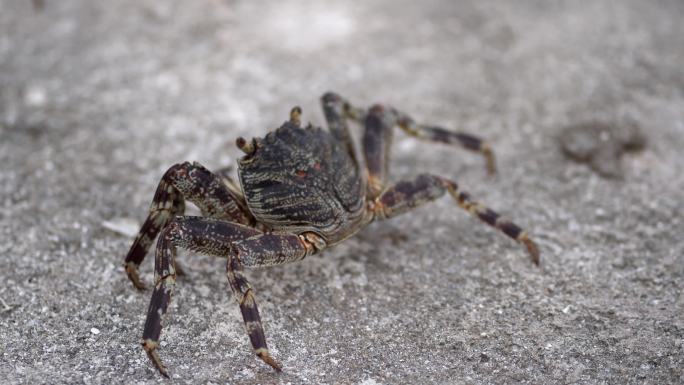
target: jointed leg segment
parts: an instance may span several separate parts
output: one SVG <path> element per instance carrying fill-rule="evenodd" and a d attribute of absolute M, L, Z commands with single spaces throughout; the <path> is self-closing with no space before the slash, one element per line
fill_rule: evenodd
<path fill-rule="evenodd" d="M 196 204 L 206 216 L 225 219 L 242 224 L 249 224 L 253 221 L 241 196 L 227 186 L 221 176 L 215 175 L 198 163 L 192 163 L 185 162 L 171 167 L 164 175 L 159 183 L 147 218 L 129 251 L 125 261 L 126 272 L 136 288 L 143 289 L 144 285 L 139 278 L 138 267 L 143 260 L 148 250 L 158 233 L 170 222 L 173 217 L 183 215 L 186 199 Z"/>
<path fill-rule="evenodd" d="M 495 158 L 490 146 L 481 139 L 470 134 L 458 132 L 452 132 L 440 127 L 418 124 L 408 115 L 393 108 L 375 104 L 369 111 L 365 119 L 365 131 L 362 143 L 369 173 L 369 184 L 371 188 L 371 198 L 377 195 L 386 179 L 386 171 L 392 137 L 391 130 L 393 126 L 398 126 L 409 135 L 425 140 L 450 144 L 459 144 L 467 149 L 482 153 L 486 160 L 488 173 L 492 174 L 496 172 Z"/>
<path fill-rule="evenodd" d="M 356 161 L 356 157 L 352 140 L 347 123 L 347 119 L 360 120 L 365 113 L 362 109 L 353 107 L 350 103 L 335 93 L 329 92 L 321 96 L 321 102 L 328 128 L 333 136 L 341 143 L 345 145 L 350 156 Z"/>
<path fill-rule="evenodd" d="M 467 133 L 450 131 L 438 126 L 425 125 L 416 123 L 410 116 L 395 110 L 393 112 L 397 118 L 397 123 L 401 129 L 410 135 L 421 139 L 449 144 L 459 144 L 463 147 L 469 150 L 479 152 L 485 157 L 487 170 L 490 175 L 496 174 L 496 164 L 494 155 L 492 150 L 488 143 L 477 137 Z"/>
<path fill-rule="evenodd" d="M 282 368 L 281 364 L 270 355 L 253 290 L 242 271 L 242 267 L 261 267 L 272 266 L 301 260 L 314 251 L 300 236 L 289 234 L 260 234 L 233 244 L 229 256 L 226 269 L 226 274 L 234 296 L 240 307 L 246 329 L 253 349 L 256 355 L 269 365 L 278 371 Z"/>
<path fill-rule="evenodd" d="M 139 278 L 138 267 L 143 260 L 149 248 L 157 235 L 168 223 L 175 215 L 183 215 L 185 206 L 184 200 L 181 194 L 173 185 L 171 181 L 171 177 L 181 165 L 175 165 L 168 170 L 164 175 L 157 188 L 150 208 L 148 217 L 142 226 L 127 255 L 124 264 L 127 275 L 137 289 L 144 289 L 145 286 Z"/>
<path fill-rule="evenodd" d="M 197 217 L 178 217 L 169 223 L 164 229 L 157 243 L 155 259 L 155 286 L 150 303 L 143 333 L 143 346 L 148 355 L 158 369 L 163 375 L 168 377 L 167 370 L 161 361 L 157 352 L 162 326 L 162 320 L 168 309 L 175 284 L 176 272 L 174 266 L 174 260 L 177 246 L 211 255 L 223 256 L 228 255 L 231 243 L 259 234 L 258 230 L 242 225 L 212 219 Z"/>
<path fill-rule="evenodd" d="M 409 211 L 422 204 L 436 199 L 443 196 L 446 191 L 455 199 L 459 206 L 487 224 L 499 230 L 509 237 L 523 244 L 527 249 L 533 262 L 537 265 L 539 264 L 539 252 L 537 246 L 519 226 L 504 218 L 494 211 L 481 204 L 471 200 L 469 194 L 465 192 L 459 192 L 457 184 L 444 178 L 426 174 L 421 174 L 413 180 L 400 182 L 389 188 L 375 200 L 374 212 L 377 218 L 389 218 Z"/>
<path fill-rule="evenodd" d="M 174 264 L 176 250 L 171 240 L 173 229 L 171 226 L 167 226 L 164 232 L 157 242 L 157 246 L 155 262 L 155 284 L 149 307 L 142 338 L 142 345 L 148 356 L 153 362 L 163 376 L 168 377 L 168 373 L 166 368 L 162 363 L 157 351 L 162 326 L 161 322 L 168 309 L 175 283 L 176 275 Z"/>
<path fill-rule="evenodd" d="M 488 173 L 492 174 L 496 172 L 495 158 L 491 148 L 485 141 L 473 135 L 461 132 L 453 132 L 437 126 L 418 124 L 408 115 L 393 108 L 375 104 L 367 111 L 352 106 L 348 101 L 333 93 L 327 93 L 322 98 L 324 110 L 331 133 L 343 142 L 348 144 L 351 155 L 353 148 L 345 119 L 352 119 L 363 123 L 364 127 L 362 146 L 368 180 L 367 191 L 367 198 L 375 203 L 375 213 L 377 217 L 387 218 L 407 211 L 421 204 L 438 198 L 447 192 L 455 199 L 459 206 L 489 225 L 499 230 L 511 238 L 525 245 L 534 263 L 539 265 L 539 252 L 536 245 L 519 226 L 503 218 L 499 214 L 479 203 L 472 201 L 468 193 L 458 191 L 457 184 L 444 178 L 425 174 L 418 176 L 415 180 L 401 182 L 385 190 L 388 177 L 388 167 L 393 127 L 398 126 L 409 135 L 425 140 L 450 144 L 458 144 L 467 149 L 479 152 L 485 157 Z"/>
<path fill-rule="evenodd" d="M 347 125 L 346 120 L 350 119 L 362 122 L 364 126 L 364 133 L 362 141 L 363 151 L 369 176 L 369 198 L 376 198 L 381 192 L 387 177 L 387 165 L 392 139 L 392 127 L 397 126 L 410 135 L 420 139 L 436 142 L 459 145 L 469 150 L 479 152 L 484 156 L 488 173 L 493 175 L 496 171 L 496 164 L 493 152 L 489 144 L 474 135 L 462 132 L 453 132 L 437 126 L 416 123 L 410 116 L 393 108 L 380 105 L 375 105 L 367 111 L 353 106 L 348 101 L 336 94 L 329 92 L 322 97 L 323 108 L 331 134 L 347 145 L 350 153 L 354 156 L 353 146 Z"/>
<path fill-rule="evenodd" d="M 158 239 L 155 262 L 155 286 L 149 308 L 143 334 L 143 347 L 154 364 L 163 375 L 168 376 L 167 371 L 157 352 L 162 326 L 162 320 L 168 309 L 175 281 L 174 259 L 177 247 L 214 256 L 227 257 L 226 274 L 234 296 L 240 307 L 246 329 L 255 354 L 276 370 L 280 370 L 281 366 L 269 353 L 253 289 L 242 272 L 243 266 L 250 267 L 272 266 L 302 259 L 315 251 L 305 236 L 300 236 L 289 234 L 265 234 L 254 228 L 234 223 L 203 217 L 177 217 L 166 226 Z"/>
<path fill-rule="evenodd" d="M 253 289 L 242 272 L 242 268 L 237 260 L 233 258 L 229 258 L 226 270 L 226 274 L 235 299 L 238 302 L 243 319 L 245 327 L 255 354 L 270 366 L 279 371 L 282 369 L 282 365 L 271 356 L 267 347 L 265 335 L 255 298 Z"/>

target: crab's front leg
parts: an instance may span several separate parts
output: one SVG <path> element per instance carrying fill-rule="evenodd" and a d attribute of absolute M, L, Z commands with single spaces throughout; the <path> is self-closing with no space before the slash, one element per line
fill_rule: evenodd
<path fill-rule="evenodd" d="M 168 309 L 175 284 L 176 272 L 174 268 L 174 259 L 176 251 L 176 246 L 206 254 L 218 256 L 227 256 L 233 242 L 235 242 L 261 233 L 253 228 L 237 224 L 201 217 L 177 217 L 165 227 L 157 243 L 155 259 L 155 284 L 147 315 L 142 338 L 142 344 L 146 352 L 162 375 L 168 377 L 167 369 L 162 363 L 157 351 L 162 328 L 162 320 Z"/>
<path fill-rule="evenodd" d="M 242 314 L 245 327 L 255 354 L 266 363 L 278 371 L 282 368 L 281 364 L 270 355 L 267 344 L 253 289 L 242 272 L 242 267 L 267 267 L 297 261 L 325 246 L 319 238 L 313 234 L 300 236 L 292 234 L 261 234 L 237 243 L 233 247 L 226 268 L 226 274 L 235 299 L 238 303 Z"/>
<path fill-rule="evenodd" d="M 237 187 L 225 182 L 225 176 L 213 174 L 199 163 L 192 163 L 186 162 L 170 167 L 160 181 L 151 205 L 148 216 L 127 254 L 124 265 L 126 273 L 136 288 L 143 290 L 144 286 L 139 277 L 138 268 L 157 235 L 174 217 L 184 215 L 185 199 L 193 202 L 201 209 L 204 215 L 227 220 L 243 224 L 250 224 L 252 219 L 247 210 Z"/>
<path fill-rule="evenodd" d="M 326 246 L 323 241 L 313 234 L 299 235 L 289 234 L 264 234 L 260 231 L 243 225 L 202 217 L 178 217 L 166 226 L 157 243 L 155 266 L 155 286 L 149 307 L 142 340 L 143 347 L 161 374 L 168 377 L 168 373 L 157 352 L 162 328 L 162 320 L 168 309 L 175 283 L 175 274 L 173 261 L 176 247 L 182 248 L 204 254 L 224 257 L 228 256 L 227 275 L 234 296 L 240 307 L 246 329 L 255 353 L 265 362 L 277 370 L 281 370 L 281 365 L 269 354 L 253 290 L 242 272 L 242 267 L 260 267 L 271 266 L 299 260 Z"/>

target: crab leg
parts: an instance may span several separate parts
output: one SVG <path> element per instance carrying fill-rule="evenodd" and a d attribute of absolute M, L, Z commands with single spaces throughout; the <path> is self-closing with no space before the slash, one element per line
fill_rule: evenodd
<path fill-rule="evenodd" d="M 272 266 L 300 260 L 313 252 L 313 247 L 299 236 L 292 234 L 262 234 L 236 243 L 231 250 L 231 256 L 227 262 L 226 273 L 235 299 L 239 304 L 246 330 L 255 354 L 266 363 L 279 372 L 283 366 L 271 356 L 267 347 L 266 340 L 253 289 L 242 272 L 242 267 L 261 267 Z"/>
<path fill-rule="evenodd" d="M 395 125 L 396 121 L 393 115 L 388 113 L 381 105 L 375 105 L 369 111 L 364 121 L 364 131 L 362 139 L 362 145 L 365 162 L 368 174 L 368 199 L 374 199 L 381 194 L 388 177 L 388 168 L 390 152 L 393 135 L 392 127 Z"/>
<path fill-rule="evenodd" d="M 356 163 L 356 159 L 354 146 L 347 123 L 347 119 L 360 120 L 365 113 L 362 109 L 353 107 L 350 103 L 338 95 L 332 92 L 327 92 L 321 98 L 321 102 L 326 121 L 331 134 L 340 142 L 345 144 L 347 151 Z"/>
<path fill-rule="evenodd" d="M 426 125 L 416 123 L 410 116 L 396 110 L 392 109 L 393 114 L 396 116 L 398 126 L 408 134 L 417 138 L 435 142 L 439 142 L 449 144 L 459 144 L 463 147 L 469 150 L 482 153 L 486 161 L 487 172 L 491 175 L 496 173 L 496 164 L 493 152 L 489 144 L 477 137 L 467 133 L 450 131 L 438 126 Z"/>
<path fill-rule="evenodd" d="M 400 182 L 389 188 L 375 200 L 373 210 L 375 217 L 380 219 L 389 218 L 405 213 L 420 205 L 436 199 L 442 196 L 447 192 L 454 198 L 460 207 L 487 224 L 495 228 L 526 247 L 533 263 L 539 266 L 539 252 L 537 247 L 524 230 L 514 223 L 502 217 L 496 212 L 477 202 L 471 200 L 469 194 L 465 192 L 459 192 L 457 184 L 444 178 L 427 174 L 421 174 L 413 180 Z"/>
<path fill-rule="evenodd" d="M 368 176 L 368 199 L 374 199 L 380 194 L 387 180 L 387 167 L 392 139 L 392 127 L 398 126 L 409 135 L 425 140 L 450 144 L 457 144 L 469 150 L 479 152 L 485 157 L 488 173 L 493 175 L 496 171 L 495 158 L 489 144 L 474 135 L 462 132 L 452 132 L 441 127 L 437 126 L 418 124 L 408 115 L 393 108 L 377 104 L 372 107 L 367 111 L 353 106 L 346 100 L 333 92 L 327 92 L 321 99 L 325 116 L 331 133 L 340 141 L 346 144 L 349 152 L 355 160 L 353 145 L 345 119 L 352 119 L 364 123 L 364 130 L 362 143 Z"/>
<path fill-rule="evenodd" d="M 377 104 L 370 108 L 364 120 L 365 129 L 362 140 L 363 151 L 368 173 L 368 199 L 374 199 L 381 193 L 385 185 L 388 175 L 387 169 L 392 139 L 392 127 L 398 126 L 411 136 L 432 141 L 453 144 L 458 144 L 470 150 L 481 152 L 486 159 L 488 172 L 493 175 L 496 169 L 494 156 L 490 146 L 482 140 L 470 134 L 449 131 L 441 127 L 416 124 L 411 117 L 392 108 Z"/>
<path fill-rule="evenodd" d="M 162 320 L 167 311 L 175 284 L 176 272 L 174 268 L 174 260 L 177 246 L 206 254 L 224 257 L 229 255 L 232 243 L 261 233 L 256 229 L 238 224 L 200 217 L 177 217 L 166 226 L 157 243 L 155 262 L 155 285 L 149 307 L 142 338 L 142 344 L 148 355 L 162 375 L 168 377 L 167 369 L 162 363 L 157 352 L 162 326 Z"/>
<path fill-rule="evenodd" d="M 166 368 L 162 363 L 157 351 L 162 326 L 161 322 L 168 309 L 172 294 L 175 285 L 176 273 L 174 266 L 174 262 L 176 250 L 165 230 L 165 234 L 160 237 L 157 243 L 157 247 L 155 259 L 155 284 L 149 307 L 142 338 L 142 345 L 148 356 L 153 362 L 161 374 L 168 378 L 168 372 Z"/>
<path fill-rule="evenodd" d="M 144 289 L 145 285 L 141 282 L 138 271 L 138 267 L 143 260 L 149 248 L 160 230 L 169 222 L 171 218 L 177 215 L 183 215 L 185 206 L 184 201 L 180 193 L 171 183 L 171 176 L 180 165 L 177 165 L 170 168 L 163 177 L 158 186 L 151 205 L 147 219 L 142 226 L 127 255 L 124 264 L 125 270 L 129 278 L 137 289 Z"/>
<path fill-rule="evenodd" d="M 195 203 L 206 216 L 225 219 L 242 224 L 250 224 L 252 219 L 247 210 L 242 198 L 234 189 L 227 186 L 221 176 L 215 175 L 198 163 L 185 163 L 177 164 L 168 169 L 160 181 L 151 205 L 148 216 L 141 228 L 126 257 L 124 265 L 126 272 L 136 288 L 143 290 L 144 286 L 139 277 L 138 268 L 158 233 L 164 228 L 174 216 L 183 215 L 185 199 Z"/>

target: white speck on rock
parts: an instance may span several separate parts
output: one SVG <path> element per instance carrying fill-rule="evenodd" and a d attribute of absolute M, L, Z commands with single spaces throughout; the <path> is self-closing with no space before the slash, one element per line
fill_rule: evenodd
<path fill-rule="evenodd" d="M 359 383 L 357 384 L 359 385 L 382 385 L 381 383 L 376 381 L 373 379 L 367 379 Z"/>
<path fill-rule="evenodd" d="M 46 91 L 43 87 L 37 86 L 29 86 L 25 91 L 24 97 L 24 101 L 27 106 L 38 107 L 45 105 L 47 99 L 47 95 Z"/>
<path fill-rule="evenodd" d="M 107 229 L 119 234 L 131 237 L 136 236 L 140 225 L 136 220 L 129 218 L 113 218 L 115 219 L 107 220 L 102 222 L 102 226 Z"/>
<path fill-rule="evenodd" d="M 94 327 L 90 329 L 90 332 L 95 335 L 96 335 L 100 334 L 100 330 L 96 328 L 94 328 Z"/>

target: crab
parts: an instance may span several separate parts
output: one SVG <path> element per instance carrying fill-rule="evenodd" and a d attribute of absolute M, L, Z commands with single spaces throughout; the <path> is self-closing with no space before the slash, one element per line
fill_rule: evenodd
<path fill-rule="evenodd" d="M 533 263 L 539 265 L 539 249 L 523 229 L 473 199 L 450 179 L 427 173 L 388 186 L 388 161 L 394 126 L 412 136 L 430 141 L 458 145 L 484 155 L 489 174 L 495 173 L 494 156 L 490 146 L 482 140 L 470 134 L 453 132 L 440 127 L 416 123 L 410 116 L 391 107 L 377 104 L 367 109 L 357 108 L 336 93 L 328 92 L 320 98 L 329 130 L 302 124 L 300 107 L 291 109 L 289 120 L 263 138 L 237 139 L 236 146 L 246 154 L 238 162 L 239 185 L 224 171 L 213 173 L 199 163 L 180 163 L 169 168 L 159 182 L 147 217 L 125 258 L 125 271 L 136 288 L 144 289 L 138 269 L 158 233 L 155 256 L 154 286 L 142 337 L 142 347 L 160 373 L 168 378 L 168 372 L 158 353 L 163 318 L 167 312 L 177 276 L 181 272 L 175 261 L 177 247 L 199 253 L 226 258 L 226 275 L 233 295 L 239 306 L 254 354 L 278 372 L 283 367 L 269 352 L 253 289 L 243 273 L 243 269 L 273 266 L 299 261 L 345 240 L 372 222 L 397 216 L 448 193 L 458 205 L 480 220 L 525 246 Z M 364 127 L 361 150 L 364 161 L 359 161 L 348 127 L 348 121 L 356 121 Z M 202 216 L 183 216 L 186 199 L 200 208 Z"/>

